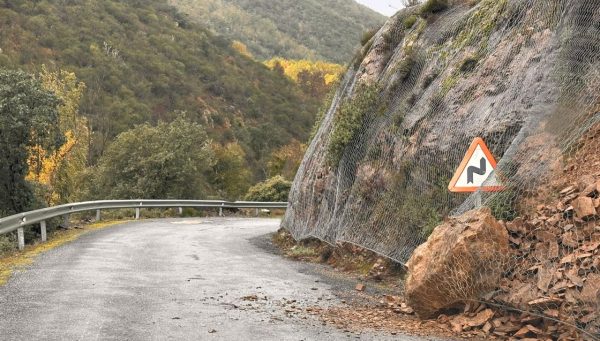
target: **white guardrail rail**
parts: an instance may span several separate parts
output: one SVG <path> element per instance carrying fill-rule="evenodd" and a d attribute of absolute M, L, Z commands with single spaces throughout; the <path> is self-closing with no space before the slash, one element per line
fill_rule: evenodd
<path fill-rule="evenodd" d="M 219 208 L 219 216 L 223 216 L 223 208 L 245 208 L 264 209 L 277 208 L 284 209 L 288 207 L 288 204 L 284 202 L 255 202 L 241 201 L 231 202 L 219 200 L 105 200 L 101 201 L 92 201 L 67 204 L 30 211 L 9 216 L 0 219 L 0 235 L 16 231 L 18 232 L 18 239 L 19 249 L 24 249 L 24 227 L 35 224 L 40 224 L 42 242 L 47 240 L 46 228 L 46 220 L 60 216 L 64 217 L 64 225 L 68 226 L 69 214 L 73 213 L 96 210 L 96 220 L 99 221 L 101 217 L 101 210 L 125 208 L 135 208 L 135 218 L 139 220 L 141 208 L 179 208 L 180 213 L 183 207 L 204 208 Z"/>

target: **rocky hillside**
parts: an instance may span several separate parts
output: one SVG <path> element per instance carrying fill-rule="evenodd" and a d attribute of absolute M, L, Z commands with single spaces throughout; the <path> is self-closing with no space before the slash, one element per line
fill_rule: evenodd
<path fill-rule="evenodd" d="M 563 167 L 562 160 L 572 154 L 578 146 L 575 142 L 598 120 L 600 72 L 599 27 L 600 4 L 596 1 L 564 0 L 506 0 L 454 1 L 428 0 L 422 5 L 403 10 L 390 19 L 362 48 L 353 66 L 346 75 L 310 146 L 296 178 L 289 200 L 291 205 L 283 223 L 296 238 L 315 237 L 328 241 L 347 241 L 378 252 L 401 262 L 406 262 L 416 247 L 426 240 L 431 231 L 449 215 L 462 213 L 484 204 L 497 219 L 513 220 L 539 186 L 548 182 L 550 173 Z M 496 173 L 507 188 L 501 193 L 451 194 L 446 187 L 474 137 L 482 137 L 499 163 Z"/>
<path fill-rule="evenodd" d="M 538 204 L 522 211 L 522 215 L 509 222 L 498 221 L 491 217 L 489 208 L 474 210 L 450 219 L 437 227 L 427 241 L 416 249 L 407 264 L 409 272 L 405 285 L 406 300 L 422 318 L 435 318 L 452 307 L 463 306 L 463 314 L 442 317 L 443 323 L 456 332 L 487 336 L 567 340 L 574 339 L 596 339 L 600 334 L 600 171 L 600 123 L 593 128 L 580 139 L 578 150 L 568 158 L 566 166 L 560 171 L 552 173 L 552 181 L 538 188 L 537 193 L 530 198 L 530 202 Z"/>
<path fill-rule="evenodd" d="M 588 0 L 494 0 L 462 1 L 426 0 L 424 4 L 401 11 L 391 19 L 362 48 L 321 122 L 294 182 L 283 224 L 296 239 L 314 237 L 330 242 L 342 241 L 361 246 L 408 265 L 405 300 L 421 318 L 434 318 L 458 332 L 477 330 L 476 336 L 551 339 L 596 339 L 600 330 L 599 243 L 600 239 L 598 132 L 600 125 L 600 2 Z M 503 191 L 487 193 L 450 193 L 447 185 L 474 138 L 483 138 L 498 162 L 495 174 L 505 187 Z"/>
<path fill-rule="evenodd" d="M 288 59 L 301 59 L 322 60 L 344 64 L 350 60 L 363 32 L 380 27 L 385 21 L 385 17 L 351 0 L 298 0 L 273 1 L 265 0 L 168 0 L 200 24 L 209 26 L 213 31 L 230 39 L 237 40 L 248 46 L 249 51 L 259 60 L 266 60 L 275 57 L 282 57 Z"/>

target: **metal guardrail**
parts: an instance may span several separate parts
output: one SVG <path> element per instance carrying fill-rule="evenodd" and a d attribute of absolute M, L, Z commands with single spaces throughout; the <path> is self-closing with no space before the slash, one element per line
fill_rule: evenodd
<path fill-rule="evenodd" d="M 46 230 L 46 220 L 57 217 L 63 216 L 67 227 L 69 214 L 79 212 L 96 210 L 96 220 L 99 221 L 101 217 L 100 212 L 104 209 L 135 208 L 135 218 L 139 220 L 141 208 L 179 208 L 180 212 L 183 207 L 206 208 L 219 208 L 219 216 L 223 216 L 223 208 L 254 208 L 258 209 L 279 208 L 287 208 L 288 204 L 283 202 L 255 202 L 241 201 L 231 202 L 219 200 L 106 200 L 102 201 L 93 201 L 67 204 L 31 211 L 0 218 L 0 235 L 16 231 L 18 232 L 18 237 L 19 249 L 24 249 L 24 227 L 30 225 L 40 223 L 42 241 L 46 241 L 47 237 Z"/>

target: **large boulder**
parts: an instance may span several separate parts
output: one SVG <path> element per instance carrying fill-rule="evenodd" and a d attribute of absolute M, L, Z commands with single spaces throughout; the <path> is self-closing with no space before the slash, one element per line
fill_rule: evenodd
<path fill-rule="evenodd" d="M 504 266 L 508 259 L 509 247 L 507 229 L 494 218 L 488 208 L 470 211 L 458 217 L 451 218 L 447 221 L 436 227 L 426 242 L 417 248 L 408 262 L 408 275 L 405 285 L 405 291 L 407 302 L 421 318 L 430 318 L 437 312 L 443 309 L 452 307 L 466 300 L 475 299 L 495 288 L 498 284 Z"/>

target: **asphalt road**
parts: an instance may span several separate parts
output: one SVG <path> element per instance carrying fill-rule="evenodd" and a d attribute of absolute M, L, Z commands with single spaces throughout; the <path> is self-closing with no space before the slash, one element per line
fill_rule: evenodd
<path fill-rule="evenodd" d="M 332 284 L 311 269 L 311 265 L 287 260 L 262 247 L 268 240 L 267 234 L 278 229 L 279 220 L 263 219 L 204 218 L 150 220 L 128 223 L 87 234 L 75 241 L 41 255 L 31 267 L 14 275 L 5 286 L 0 287 L 0 340 L 343 340 L 352 339 L 375 340 L 423 340 L 418 338 L 366 332 L 354 334 L 323 324 L 315 317 L 290 312 L 290 306 L 311 306 L 341 303 L 332 290 Z"/>

